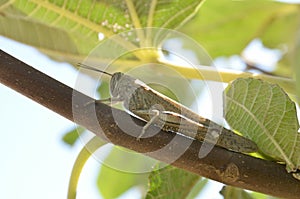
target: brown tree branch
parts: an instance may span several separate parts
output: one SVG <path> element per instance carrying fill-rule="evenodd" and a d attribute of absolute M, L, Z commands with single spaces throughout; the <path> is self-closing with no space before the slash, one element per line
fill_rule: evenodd
<path fill-rule="evenodd" d="M 174 151 L 184 151 L 184 154 L 171 163 L 172 165 L 220 182 L 234 186 L 259 192 L 279 197 L 290 198 L 299 198 L 300 194 L 300 182 L 287 173 L 284 166 L 277 163 L 259 159 L 243 154 L 237 153 L 215 146 L 205 158 L 199 158 L 198 154 L 202 143 L 198 141 L 193 141 L 187 149 L 183 143 L 187 143 L 190 139 L 183 136 L 176 135 L 176 140 L 174 140 L 174 134 L 161 131 L 151 137 L 137 141 L 135 137 L 123 132 L 116 123 L 111 111 L 113 110 L 115 117 L 122 118 L 128 117 L 128 114 L 122 111 L 114 109 L 104 104 L 90 105 L 86 106 L 87 102 L 91 102 L 93 99 L 61 83 L 7 54 L 1 50 L 0 55 L 0 82 L 37 102 L 53 111 L 78 124 L 85 127 L 100 137 L 107 139 L 114 144 L 142 153 L 155 151 L 167 145 L 172 141 L 172 145 L 159 153 L 147 154 L 154 158 L 164 162 L 170 162 L 174 157 Z M 139 135 L 141 129 L 128 123 L 128 127 L 131 131 L 132 135 Z M 95 109 L 98 121 L 91 120 L 91 115 Z M 145 125 L 145 123 L 135 118 L 131 119 L 139 125 Z M 150 133 L 155 131 L 157 127 L 150 127 Z M 203 147 L 211 147 L 208 145 L 203 145 Z"/>

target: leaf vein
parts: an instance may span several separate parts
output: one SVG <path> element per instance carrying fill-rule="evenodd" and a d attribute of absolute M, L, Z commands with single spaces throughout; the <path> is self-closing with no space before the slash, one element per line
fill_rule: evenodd
<path fill-rule="evenodd" d="M 263 131 L 268 137 L 274 145 L 275 147 L 282 156 L 284 160 L 285 160 L 288 165 L 293 165 L 291 161 L 287 156 L 283 150 L 281 148 L 277 141 L 272 137 L 270 132 L 265 127 L 261 122 L 262 121 L 258 120 L 256 116 L 248 109 L 242 104 L 241 104 L 232 98 L 230 97 L 228 97 L 229 102 L 230 101 L 241 108 L 242 109 L 253 118 L 253 119 L 260 127 Z"/>

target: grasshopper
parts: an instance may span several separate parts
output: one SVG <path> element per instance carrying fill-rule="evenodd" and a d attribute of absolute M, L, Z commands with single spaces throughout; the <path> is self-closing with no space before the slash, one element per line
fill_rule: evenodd
<path fill-rule="evenodd" d="M 227 129 L 208 119 L 204 118 L 177 102 L 151 88 L 141 81 L 123 73 L 119 72 L 112 74 L 100 70 L 83 64 L 78 64 L 79 67 L 103 73 L 112 77 L 111 78 L 110 83 L 111 103 L 122 102 L 125 109 L 135 116 L 147 122 L 137 139 L 142 138 L 147 128 L 152 124 L 158 126 L 165 131 L 179 133 L 202 142 L 204 141 L 236 152 L 249 153 L 257 151 L 257 146 L 254 142 Z M 103 100 L 96 100 L 96 102 L 103 102 Z"/>

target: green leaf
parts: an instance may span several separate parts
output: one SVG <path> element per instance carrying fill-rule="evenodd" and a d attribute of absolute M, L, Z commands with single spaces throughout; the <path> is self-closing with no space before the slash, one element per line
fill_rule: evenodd
<path fill-rule="evenodd" d="M 171 166 L 167 166 L 159 170 L 152 171 L 149 177 L 149 188 L 148 192 L 146 196 L 146 199 L 158 198 L 167 198 L 171 199 L 172 198 L 176 199 L 181 198 L 186 198 L 189 194 L 192 189 L 199 180 L 201 177 L 197 175 Z"/>
<path fill-rule="evenodd" d="M 300 58 L 300 53 L 299 49 L 300 37 L 299 38 L 300 32 L 300 14 L 299 10 L 295 12 L 292 12 L 291 7 L 285 11 L 286 12 L 281 13 L 277 20 L 275 20 L 266 31 L 262 38 L 266 46 L 275 47 L 282 49 L 282 45 L 279 47 L 280 44 L 283 44 L 289 49 L 284 54 L 281 60 L 277 64 L 276 71 L 279 76 L 286 76 L 291 78 L 295 78 L 294 74 L 298 75 L 298 71 L 292 70 L 299 68 Z M 298 95 L 300 89 L 297 88 Z M 298 81 L 296 86 L 300 85 Z M 295 71 L 297 73 L 292 73 Z"/>
<path fill-rule="evenodd" d="M 78 156 L 73 166 L 73 167 L 69 183 L 68 194 L 68 199 L 76 199 L 77 190 L 77 186 L 80 175 L 83 168 L 86 162 L 93 153 L 99 148 L 106 143 L 104 142 L 97 137 L 95 137 L 97 136 L 93 137 L 81 151 Z"/>
<path fill-rule="evenodd" d="M 250 195 L 252 194 L 247 193 L 245 190 L 238 188 L 230 186 L 224 186 L 220 192 L 221 195 L 223 195 L 224 199 L 255 199 Z"/>
<path fill-rule="evenodd" d="M 255 142 L 262 153 L 278 161 L 285 161 L 287 172 L 294 172 L 300 168 L 300 134 L 297 132 L 299 128 L 295 105 L 281 88 L 277 85 L 268 83 L 264 81 L 250 78 L 244 79 L 240 78 L 232 82 L 227 88 L 225 92 L 225 117 L 230 126 Z"/>
<path fill-rule="evenodd" d="M 81 134 L 85 131 L 85 128 L 81 127 L 77 127 L 73 129 L 65 133 L 65 134 L 62 139 L 63 139 L 63 141 L 67 144 L 71 146 L 73 146 L 78 139 Z"/>
<path fill-rule="evenodd" d="M 159 27 L 163 28 L 176 29 L 194 15 L 198 10 L 201 4 L 205 0 L 146 0 L 136 0 L 133 1 L 142 25 L 142 27 Z M 126 0 L 129 1 L 131 0 Z"/>
<path fill-rule="evenodd" d="M 66 60 L 72 63 L 77 63 L 90 53 L 100 42 L 99 33 L 106 38 L 124 31 L 133 30 L 137 28 L 149 27 L 176 28 L 188 20 L 199 8 L 202 0 L 127 0 L 123 1 L 119 0 L 105 0 L 101 1 L 87 0 L 83 1 L 77 0 L 72 1 L 58 0 L 41 1 L 33 0 L 19 0 L 11 1 L 5 0 L 0 2 L 0 34 L 16 40 L 36 47 L 49 55 L 61 60 Z M 145 40 L 145 35 L 139 33 L 140 41 Z M 119 42 L 122 40 L 126 45 L 126 41 L 123 37 Z"/>
<path fill-rule="evenodd" d="M 111 97 L 109 93 L 109 87 L 110 83 L 107 81 L 102 81 L 100 85 L 97 90 L 97 91 L 100 95 L 102 100 L 103 99 L 107 99 Z"/>
<path fill-rule="evenodd" d="M 204 178 L 200 178 L 200 179 L 194 186 L 186 198 L 187 199 L 192 199 L 196 198 L 197 194 L 198 196 L 199 194 L 203 189 L 205 186 L 209 181 L 208 179 Z"/>
<path fill-rule="evenodd" d="M 264 44 L 270 47 L 279 47 L 280 44 L 294 42 L 295 29 L 298 27 L 295 25 L 300 23 L 300 13 L 297 5 L 281 3 L 276 1 L 262 0 L 228 1 L 226 0 L 210 0 L 205 2 L 194 19 L 184 26 L 180 30 L 192 37 L 202 45 L 209 53 L 213 57 L 236 54 L 240 54 L 245 47 L 255 38 L 261 38 Z"/>
<path fill-rule="evenodd" d="M 279 199 L 279 198 L 271 196 L 256 192 L 252 192 L 251 195 L 253 198 L 258 199 Z"/>
<path fill-rule="evenodd" d="M 293 71 L 295 72 L 296 76 L 296 87 L 297 101 L 299 105 L 300 103 L 300 70 L 299 66 L 300 62 L 300 24 L 299 26 L 298 33 L 298 37 L 296 38 L 295 43 L 293 48 L 294 48 L 292 57 L 292 61 Z"/>
<path fill-rule="evenodd" d="M 273 11 L 273 12 L 268 20 L 261 30 L 262 31 L 259 35 L 265 45 L 271 48 L 280 48 L 280 45 L 284 44 L 288 44 L 289 45 L 294 43 L 299 33 L 300 14 L 299 9 L 299 4 L 289 4 L 279 3 L 279 5 L 278 10 Z"/>
<path fill-rule="evenodd" d="M 2 17 L 0 13 L 0 23 L 1 27 L 0 30 L 0 34 L 23 43 L 39 48 L 39 50 L 50 53 L 53 52 L 62 55 L 66 57 L 70 54 L 74 54 L 74 55 L 78 54 L 78 50 L 74 42 L 67 32 L 58 28 L 52 27 L 51 28 L 47 25 L 37 21 L 33 21 L 28 18 L 24 18 L 16 16 L 12 16 L 4 14 L 6 17 Z"/>
<path fill-rule="evenodd" d="M 113 148 L 113 149 L 108 156 L 103 162 L 101 169 L 98 176 L 97 184 L 102 196 L 107 199 L 115 198 L 119 196 L 125 192 L 129 189 L 135 186 L 146 187 L 148 174 L 146 173 L 132 173 L 126 172 L 127 170 L 140 171 L 144 164 L 144 159 L 140 158 L 139 155 L 133 156 L 124 156 L 124 154 L 119 152 L 118 148 Z M 122 170 L 115 169 L 113 165 L 118 165 Z"/>
<path fill-rule="evenodd" d="M 220 192 L 221 195 L 223 195 L 224 199 L 280 199 L 275 197 L 274 197 L 260 193 L 256 192 L 248 192 L 242 189 L 230 186 L 223 186 L 222 190 Z"/>

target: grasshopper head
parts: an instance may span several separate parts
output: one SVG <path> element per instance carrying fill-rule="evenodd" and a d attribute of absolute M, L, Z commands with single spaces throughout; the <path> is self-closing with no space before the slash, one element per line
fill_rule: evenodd
<path fill-rule="evenodd" d="M 123 100 L 125 99 L 134 92 L 137 87 L 136 88 L 135 81 L 136 79 L 133 78 L 120 72 L 115 72 L 117 73 L 114 73 L 111 79 L 110 86 L 110 90 L 112 97 L 116 97 L 121 100 Z"/>

